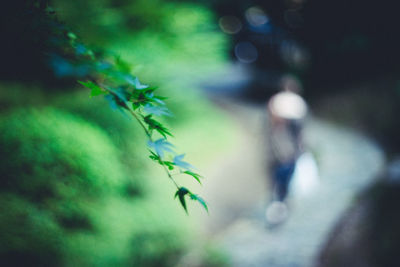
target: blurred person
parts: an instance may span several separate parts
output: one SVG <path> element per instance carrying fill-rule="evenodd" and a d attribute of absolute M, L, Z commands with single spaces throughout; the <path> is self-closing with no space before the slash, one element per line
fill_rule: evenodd
<path fill-rule="evenodd" d="M 281 82 L 281 91 L 271 97 L 267 104 L 268 124 L 268 145 L 269 151 L 268 155 L 269 159 L 268 166 L 270 176 L 272 199 L 266 210 L 266 218 L 268 223 L 275 224 L 283 222 L 288 217 L 288 210 L 286 200 L 289 192 L 289 186 L 294 174 L 296 163 L 303 151 L 302 130 L 308 107 L 303 99 L 299 94 L 301 89 L 300 83 L 294 78 L 290 76 L 284 76 Z"/>

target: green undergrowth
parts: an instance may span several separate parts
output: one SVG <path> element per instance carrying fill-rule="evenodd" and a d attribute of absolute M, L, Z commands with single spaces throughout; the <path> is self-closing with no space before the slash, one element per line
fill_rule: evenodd
<path fill-rule="evenodd" d="M 45 266 L 173 266 L 185 249 L 187 229 L 183 220 L 185 216 L 176 209 L 176 203 L 165 203 L 164 196 L 158 194 L 157 183 L 151 182 L 147 183 L 148 190 L 144 193 L 141 187 L 131 181 L 139 178 L 135 173 L 137 168 L 131 169 L 120 161 L 118 151 L 110 138 L 98 127 L 76 116 L 50 108 L 38 108 L 34 109 L 19 109 L 3 115 L 0 124 L 1 161 L 0 168 L 2 175 L 0 197 L 2 211 L 0 228 L 2 243 L 7 245 L 0 246 L 1 263 L 18 265 L 32 263 Z"/>

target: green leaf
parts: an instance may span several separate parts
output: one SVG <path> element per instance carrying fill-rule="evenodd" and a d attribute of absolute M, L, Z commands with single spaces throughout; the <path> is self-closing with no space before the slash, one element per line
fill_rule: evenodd
<path fill-rule="evenodd" d="M 172 136 L 172 135 L 167 128 L 163 126 L 160 122 L 157 121 L 152 118 L 152 115 L 148 115 L 143 117 L 144 121 L 148 126 L 150 131 L 152 130 L 156 130 L 158 132 L 166 139 L 167 137 L 167 135 Z"/>
<path fill-rule="evenodd" d="M 163 161 L 163 163 L 169 170 L 173 170 L 174 169 L 174 165 L 176 165 L 172 162 L 168 161 Z"/>
<path fill-rule="evenodd" d="M 123 109 L 129 109 L 124 101 L 121 100 L 118 96 L 113 93 L 112 93 L 105 95 L 105 99 L 109 102 L 111 108 L 115 110 L 119 110 L 122 114 L 126 115 L 123 111 Z"/>
<path fill-rule="evenodd" d="M 153 151 L 149 150 L 151 154 L 149 157 L 151 159 L 157 162 L 162 165 L 163 163 L 163 162 L 159 156 L 155 153 Z"/>
<path fill-rule="evenodd" d="M 151 159 L 157 162 L 161 165 L 165 165 L 169 170 L 173 170 L 174 169 L 174 165 L 175 165 L 173 162 L 169 161 L 163 161 L 157 154 L 150 150 L 149 150 L 151 154 L 149 157 Z"/>
<path fill-rule="evenodd" d="M 174 198 L 176 198 L 178 196 L 180 202 L 186 213 L 188 213 L 186 203 L 185 198 L 184 198 L 186 194 L 191 194 L 189 190 L 184 187 L 180 187 L 176 192 Z"/>
<path fill-rule="evenodd" d="M 169 99 L 166 97 L 159 96 L 155 96 L 152 98 L 153 102 L 155 102 L 161 105 L 165 105 L 165 102 L 163 100 Z"/>
<path fill-rule="evenodd" d="M 109 102 L 112 108 L 114 109 L 118 109 L 122 111 L 122 110 L 118 108 L 120 107 L 124 109 L 129 110 L 127 103 L 127 100 L 130 96 L 128 92 L 122 87 L 115 88 L 107 87 L 107 89 L 109 93 L 105 97 Z"/>
<path fill-rule="evenodd" d="M 203 198 L 202 198 L 199 196 L 195 194 L 190 193 L 190 197 L 191 199 L 199 202 L 204 208 L 207 212 L 207 213 L 209 212 L 208 207 L 206 203 Z"/>
<path fill-rule="evenodd" d="M 135 88 L 135 89 L 140 90 L 146 89 L 150 87 L 149 86 L 141 83 L 137 77 L 129 76 L 128 76 L 125 78 L 126 82 L 127 82 Z"/>
<path fill-rule="evenodd" d="M 174 157 L 173 161 L 175 165 L 183 169 L 188 170 L 194 169 L 194 167 L 190 164 L 182 160 L 184 158 L 185 154 L 180 154 L 182 155 L 178 155 Z"/>
<path fill-rule="evenodd" d="M 90 96 L 92 97 L 100 95 L 106 94 L 106 91 L 102 88 L 93 82 L 91 81 L 86 82 L 80 81 L 77 82 L 86 87 L 90 89 L 91 89 L 91 94 Z"/>
<path fill-rule="evenodd" d="M 156 104 L 164 106 L 166 104 L 162 101 L 162 97 L 156 96 L 154 95 L 153 91 L 157 89 L 156 87 L 148 87 L 148 88 L 140 90 L 133 90 L 133 91 L 129 100 L 132 104 L 133 108 L 136 109 L 141 106 L 146 106 L 151 104 L 152 103 L 156 103 Z M 133 78 L 129 78 L 132 80 L 130 84 L 134 84 L 134 82 Z"/>
<path fill-rule="evenodd" d="M 175 153 L 172 148 L 175 147 L 165 139 L 161 138 L 153 142 L 152 141 L 148 141 L 148 146 L 156 151 L 156 153 L 161 159 L 164 157 L 164 153 L 166 152 Z"/>
<path fill-rule="evenodd" d="M 146 104 L 143 109 L 144 112 L 151 115 L 160 116 L 164 116 L 162 115 L 168 116 L 172 116 L 171 112 L 164 106 L 155 106 L 151 104 Z"/>
<path fill-rule="evenodd" d="M 183 173 L 191 176 L 195 179 L 201 184 L 200 178 L 202 178 L 202 176 L 198 174 L 188 170 L 186 171 L 183 172 Z"/>

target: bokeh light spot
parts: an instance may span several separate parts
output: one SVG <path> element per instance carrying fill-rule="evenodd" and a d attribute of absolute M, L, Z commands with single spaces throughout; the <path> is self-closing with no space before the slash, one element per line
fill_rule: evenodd
<path fill-rule="evenodd" d="M 242 28 L 242 24 L 240 20 L 237 17 L 233 16 L 224 16 L 219 19 L 219 25 L 222 31 L 228 34 L 235 34 L 239 32 Z"/>
<path fill-rule="evenodd" d="M 251 63 L 257 60 L 258 56 L 258 52 L 257 49 L 252 43 L 248 42 L 241 42 L 235 45 L 235 55 L 240 62 L 245 63 Z"/>
<path fill-rule="evenodd" d="M 245 16 L 249 24 L 253 26 L 259 26 L 267 23 L 269 20 L 268 16 L 266 14 L 261 8 L 257 7 L 251 7 L 247 9 L 245 13 Z"/>

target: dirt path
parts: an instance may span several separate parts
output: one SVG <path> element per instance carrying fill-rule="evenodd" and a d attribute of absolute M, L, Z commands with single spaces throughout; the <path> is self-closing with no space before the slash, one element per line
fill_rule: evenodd
<path fill-rule="evenodd" d="M 317 188 L 307 196 L 292 196 L 290 217 L 284 224 L 272 229 L 267 229 L 264 218 L 264 212 L 268 197 L 264 160 L 265 145 L 264 141 L 265 119 L 263 108 L 240 104 L 230 101 L 224 101 L 220 106 L 241 125 L 241 137 L 232 153 L 223 157 L 216 167 L 207 171 L 207 179 L 203 194 L 209 203 L 211 216 L 204 219 L 205 231 L 208 237 L 219 242 L 231 257 L 233 266 L 247 267 L 254 266 L 284 267 L 311 266 L 313 261 L 331 228 L 359 190 L 368 184 L 383 165 L 383 156 L 379 148 L 366 138 L 357 133 L 311 118 L 305 130 L 306 140 L 317 159 L 321 179 Z"/>

